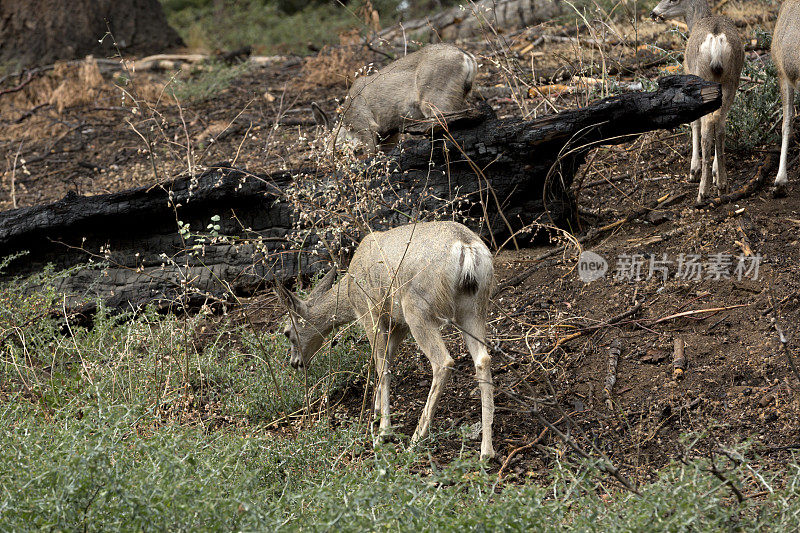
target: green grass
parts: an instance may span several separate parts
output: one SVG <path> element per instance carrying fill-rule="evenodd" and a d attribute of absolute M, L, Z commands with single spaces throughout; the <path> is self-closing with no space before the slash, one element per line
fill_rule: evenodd
<path fill-rule="evenodd" d="M 22 283 L 7 284 L 0 288 L 0 330 L 6 338 L 0 349 L 0 381 L 35 397 L 43 410 L 60 410 L 88 398 L 97 406 L 122 405 L 155 413 L 169 420 L 183 416 L 212 417 L 210 424 L 269 422 L 299 410 L 327 396 L 337 400 L 346 384 L 365 372 L 369 349 L 362 333 L 353 327 L 340 332 L 338 345 L 321 352 L 305 374 L 294 371 L 288 364 L 288 343 L 283 335 L 254 330 L 249 324 L 235 323 L 227 319 L 207 320 L 201 315 L 183 317 L 159 315 L 150 309 L 137 315 L 112 315 L 101 307 L 90 328 L 73 325 L 66 327 L 63 318 L 46 313 L 47 309 L 58 309 L 61 299 L 55 288 L 59 276 L 47 271 Z M 30 293 L 31 286 L 41 288 Z"/>
<path fill-rule="evenodd" d="M 620 490 L 591 463 L 564 454 L 551 463 L 550 480 L 542 484 L 503 484 L 476 459 L 475 443 L 464 441 L 455 460 L 441 466 L 428 460 L 428 448 L 407 449 L 407 439 L 374 448 L 367 428 L 351 421 L 333 426 L 316 405 L 305 426 L 270 423 L 306 405 L 304 381 L 287 367 L 283 336 L 256 331 L 248 325 L 145 312 L 135 316 L 114 316 L 101 309 L 90 328 L 71 324 L 48 312 L 60 303 L 56 274 L 49 271 L 28 281 L 0 284 L 0 531 L 56 530 L 117 531 L 228 531 L 233 530 L 380 531 L 716 531 L 797 530 L 800 517 L 798 464 L 793 460 L 779 476 L 758 469 L 757 458 L 737 462 L 715 459 L 727 478 L 747 492 L 775 491 L 737 504 L 727 484 L 711 475 L 707 458 L 669 465 L 637 495 Z M 347 383 L 363 379 L 367 349 L 360 334 L 353 329 L 333 349 L 315 359 L 307 377 L 309 402 L 326 397 L 334 403 Z M 444 433 L 434 427 L 432 439 L 465 440 L 455 429 Z M 765 478 L 763 484 L 751 474 L 751 468 Z"/>
<path fill-rule="evenodd" d="M 86 408 L 79 420 L 71 410 L 60 410 L 49 419 L 18 396 L 0 407 L 0 529 L 9 531 L 86 529 L 92 531 L 115 530 L 225 531 L 229 530 L 394 531 L 715 531 L 798 530 L 797 464 L 788 465 L 788 486 L 763 500 L 749 500 L 737 505 L 726 485 L 706 472 L 708 464 L 701 460 L 669 466 L 655 481 L 643 487 L 641 496 L 614 491 L 608 496 L 598 484 L 591 465 L 576 469 L 556 464 L 549 484 L 502 485 L 469 456 L 424 474 L 417 473 L 425 458 L 388 446 L 364 455 L 369 446 L 355 426 L 333 429 L 322 423 L 291 438 L 220 431 L 209 433 L 196 426 L 169 424 L 153 429 L 153 419 L 146 413 L 117 406 Z M 745 465 L 725 473 L 738 484 L 747 478 Z"/>
<path fill-rule="evenodd" d="M 248 68 L 248 64 L 244 63 L 235 65 L 229 65 L 219 62 L 213 62 L 201 65 L 202 68 L 195 68 L 181 77 L 177 78 L 170 87 L 173 94 L 181 103 L 194 103 L 214 97 L 228 87 L 235 80 L 243 75 Z"/>
<path fill-rule="evenodd" d="M 318 46 L 338 42 L 338 34 L 354 27 L 360 27 L 360 20 L 350 12 L 358 6 L 354 4 L 346 8 L 329 3 L 311 6 L 291 14 L 283 13 L 276 2 L 266 2 L 258 0 L 250 0 L 227 5 L 221 10 L 216 10 L 211 2 L 178 2 L 172 1 L 164 2 L 165 11 L 169 22 L 179 33 L 190 48 L 211 50 L 218 49 L 234 49 L 246 46 L 253 46 L 257 53 L 267 54 L 284 53 L 309 54 L 308 43 Z"/>

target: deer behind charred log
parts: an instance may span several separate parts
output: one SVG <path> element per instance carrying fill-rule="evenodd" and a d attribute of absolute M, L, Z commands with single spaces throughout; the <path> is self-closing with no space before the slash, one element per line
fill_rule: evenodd
<path fill-rule="evenodd" d="M 696 75 L 706 80 L 720 83 L 722 87 L 722 104 L 719 109 L 692 122 L 692 155 L 689 179 L 695 182 L 699 176 L 700 184 L 697 202 L 702 202 L 711 195 L 711 178 L 721 193 L 727 192 L 728 185 L 725 162 L 725 127 L 727 116 L 735 96 L 744 62 L 744 47 L 736 27 L 730 19 L 724 16 L 712 15 L 707 0 L 662 0 L 650 13 L 653 20 L 683 16 L 690 31 L 685 53 L 685 67 L 688 73 Z M 713 149 L 713 168 L 711 163 Z"/>
<path fill-rule="evenodd" d="M 466 109 L 466 98 L 470 92 L 477 72 L 477 63 L 474 56 L 450 44 L 433 44 L 425 47 L 391 63 L 373 74 L 356 78 L 342 106 L 340 123 L 333 125 L 327 115 L 316 103 L 312 103 L 312 109 L 315 120 L 318 124 L 337 131 L 336 143 L 354 140 L 364 146 L 368 152 L 374 154 L 382 143 L 386 148 L 396 143 L 398 133 L 402 132 L 406 122 L 459 111 Z"/>

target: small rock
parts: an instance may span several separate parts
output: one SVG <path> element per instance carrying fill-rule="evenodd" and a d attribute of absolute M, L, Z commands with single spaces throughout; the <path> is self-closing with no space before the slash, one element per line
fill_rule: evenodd
<path fill-rule="evenodd" d="M 767 393 L 759 400 L 758 405 L 763 408 L 774 402 L 776 396 L 772 393 Z"/>
<path fill-rule="evenodd" d="M 669 353 L 663 350 L 653 348 L 646 350 L 646 352 L 640 359 L 643 363 L 656 364 L 668 358 L 669 357 Z"/>
<path fill-rule="evenodd" d="M 658 225 L 671 220 L 671 217 L 667 213 L 659 211 L 651 211 L 644 217 L 647 221 L 654 225 Z"/>

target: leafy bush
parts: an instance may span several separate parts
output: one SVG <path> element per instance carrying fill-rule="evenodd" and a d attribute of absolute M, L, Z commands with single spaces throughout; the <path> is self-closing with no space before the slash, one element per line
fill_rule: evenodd
<path fill-rule="evenodd" d="M 771 60 L 765 62 L 745 61 L 743 76 L 749 78 L 750 82 L 743 82 L 729 113 L 727 123 L 727 132 L 728 146 L 735 150 L 746 150 L 778 141 L 778 132 L 776 125 L 779 119 L 779 114 L 781 98 L 776 69 Z"/>

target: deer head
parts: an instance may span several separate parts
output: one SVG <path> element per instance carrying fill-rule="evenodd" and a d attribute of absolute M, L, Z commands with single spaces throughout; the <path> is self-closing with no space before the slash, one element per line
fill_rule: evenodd
<path fill-rule="evenodd" d="M 307 365 L 321 346 L 326 335 L 330 332 L 329 321 L 326 316 L 327 312 L 321 305 L 321 297 L 330 290 L 336 277 L 336 269 L 332 268 L 314 288 L 305 300 L 288 290 L 281 284 L 277 283 L 277 292 L 280 302 L 288 312 L 288 317 L 283 328 L 283 333 L 291 342 L 290 361 L 291 366 L 296 369 Z"/>

